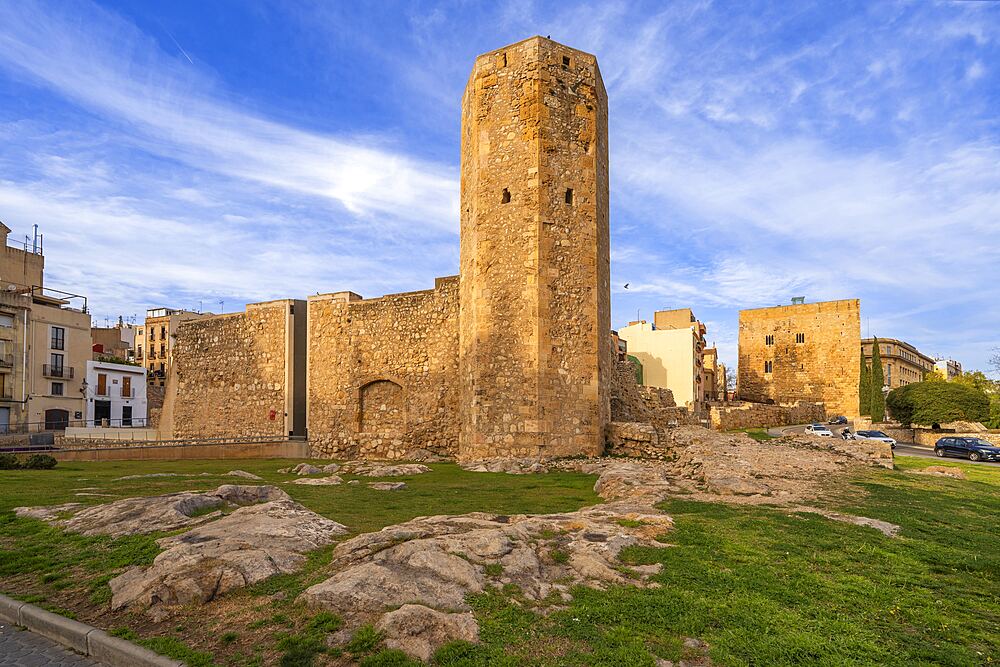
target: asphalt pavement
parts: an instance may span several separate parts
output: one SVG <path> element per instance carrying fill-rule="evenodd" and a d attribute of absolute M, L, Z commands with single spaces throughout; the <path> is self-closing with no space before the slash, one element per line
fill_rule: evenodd
<path fill-rule="evenodd" d="M 894 452 L 898 456 L 912 456 L 926 458 L 940 458 L 935 455 L 932 447 L 921 446 L 914 443 L 906 443 L 898 442 Z M 783 434 L 804 433 L 806 424 L 793 426 L 769 428 L 768 434 L 779 436 Z M 985 466 L 1000 467 L 1000 462 L 972 462 L 964 459 L 945 457 L 939 460 L 946 461 L 960 460 L 972 464 Z M 835 438 L 840 437 L 839 432 L 845 428 L 849 428 L 854 431 L 853 424 L 843 425 L 826 425 L 833 433 Z"/>

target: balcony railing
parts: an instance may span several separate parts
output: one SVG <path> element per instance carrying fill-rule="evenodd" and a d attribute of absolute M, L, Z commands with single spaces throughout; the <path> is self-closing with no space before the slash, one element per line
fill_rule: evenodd
<path fill-rule="evenodd" d="M 14 354 L 0 354 L 0 367 L 12 368 L 14 364 Z"/>
<path fill-rule="evenodd" d="M 56 366 L 48 364 L 43 364 L 43 376 L 49 378 L 74 379 L 74 368 L 66 366 Z"/>

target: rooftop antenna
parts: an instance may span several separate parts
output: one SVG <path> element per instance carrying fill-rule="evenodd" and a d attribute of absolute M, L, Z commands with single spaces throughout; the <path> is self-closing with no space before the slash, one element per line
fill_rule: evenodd
<path fill-rule="evenodd" d="M 219 303 L 220 309 L 220 314 L 223 313 L 224 313 L 224 300 L 221 300 L 217 303 Z"/>

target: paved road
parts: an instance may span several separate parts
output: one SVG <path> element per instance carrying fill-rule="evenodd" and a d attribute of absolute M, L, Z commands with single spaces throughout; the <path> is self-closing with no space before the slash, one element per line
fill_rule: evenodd
<path fill-rule="evenodd" d="M 904 456 L 913 456 L 927 458 L 938 458 L 934 453 L 933 448 L 917 445 L 913 443 L 897 443 L 894 454 Z M 798 433 L 803 433 L 805 429 L 805 425 L 795 425 L 797 426 L 779 427 L 768 429 L 769 434 L 776 435 Z M 839 437 L 839 433 L 846 426 L 842 425 L 830 425 L 829 427 L 834 434 L 834 437 Z M 981 461 L 974 464 L 977 465 L 1000 467 L 1000 462 L 989 462 Z M 949 457 L 941 458 L 942 461 L 963 461 L 967 463 L 974 463 L 965 459 L 961 459 Z M 846 425 L 853 431 L 853 424 Z"/>
<path fill-rule="evenodd" d="M 0 624 L 0 667 L 101 667 L 101 663 L 73 652 L 39 635 L 5 624 Z"/>

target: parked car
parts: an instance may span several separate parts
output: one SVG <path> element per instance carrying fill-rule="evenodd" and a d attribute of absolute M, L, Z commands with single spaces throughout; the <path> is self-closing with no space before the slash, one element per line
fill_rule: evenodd
<path fill-rule="evenodd" d="M 972 437 L 942 437 L 936 443 L 934 449 L 935 454 L 940 457 L 951 456 L 966 458 L 972 461 L 1000 461 L 1000 447 L 984 439 Z"/>
<path fill-rule="evenodd" d="M 856 439 L 866 439 L 877 440 L 891 444 L 891 448 L 895 449 L 897 441 L 883 432 L 876 430 L 862 430 L 856 432 Z"/>
<path fill-rule="evenodd" d="M 848 423 L 847 416 L 839 415 L 834 417 L 828 421 L 828 425 L 843 425 Z"/>
<path fill-rule="evenodd" d="M 824 437 L 832 437 L 832 433 L 826 425 L 819 423 L 814 423 L 806 426 L 805 433 Z"/>

